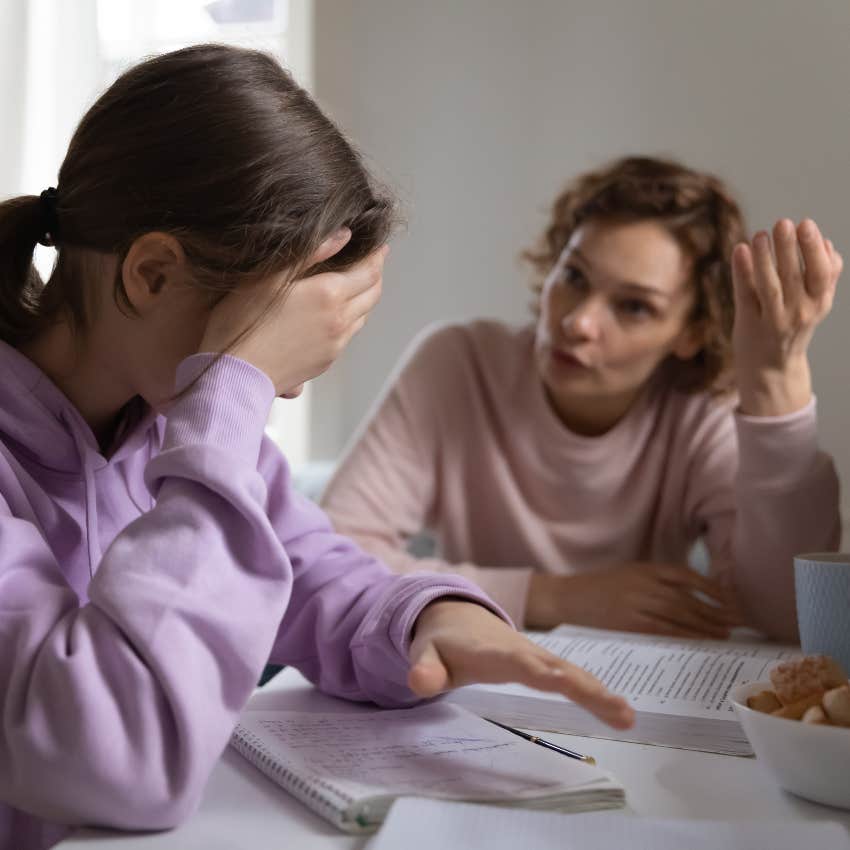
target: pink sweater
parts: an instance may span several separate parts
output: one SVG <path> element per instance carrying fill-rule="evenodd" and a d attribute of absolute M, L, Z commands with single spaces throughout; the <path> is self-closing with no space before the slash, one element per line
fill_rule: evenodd
<path fill-rule="evenodd" d="M 322 500 L 337 530 L 351 536 L 402 573 L 420 569 L 451 571 L 471 578 L 522 623 L 532 569 L 556 573 L 586 572 L 633 560 L 685 562 L 695 540 L 704 538 L 715 574 L 731 572 L 755 625 L 776 637 L 791 638 L 796 634 L 792 557 L 795 553 L 837 548 L 840 536 L 838 482 L 831 459 L 817 448 L 815 401 L 799 412 L 778 418 L 755 418 L 734 413 L 732 401 L 718 402 L 706 394 L 687 395 L 660 387 L 647 391 L 616 426 L 598 438 L 570 433 L 549 406 L 533 358 L 533 327 L 513 328 L 489 320 L 436 328 L 419 340 L 340 465 Z M 408 539 L 426 527 L 436 532 L 442 557 L 417 560 L 404 550 Z"/>

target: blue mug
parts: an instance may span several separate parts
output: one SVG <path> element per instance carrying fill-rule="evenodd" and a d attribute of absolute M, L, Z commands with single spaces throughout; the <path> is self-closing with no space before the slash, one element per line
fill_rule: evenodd
<path fill-rule="evenodd" d="M 802 650 L 807 654 L 823 654 L 831 656 L 850 673 L 850 553 L 815 553 L 798 555 L 794 557 L 796 602 Z"/>

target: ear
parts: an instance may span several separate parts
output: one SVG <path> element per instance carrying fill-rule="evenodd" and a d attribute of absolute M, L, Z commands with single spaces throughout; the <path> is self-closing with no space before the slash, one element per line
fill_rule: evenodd
<path fill-rule="evenodd" d="M 122 282 L 128 299 L 138 314 L 145 315 L 161 302 L 164 296 L 169 295 L 186 280 L 188 271 L 185 254 L 178 240 L 168 233 L 152 232 L 138 237 L 131 245 L 121 267 Z"/>
<path fill-rule="evenodd" d="M 676 358 L 684 361 L 689 360 L 696 356 L 704 346 L 705 338 L 704 328 L 702 324 L 697 322 L 691 322 L 682 330 L 674 341 L 671 352 Z"/>

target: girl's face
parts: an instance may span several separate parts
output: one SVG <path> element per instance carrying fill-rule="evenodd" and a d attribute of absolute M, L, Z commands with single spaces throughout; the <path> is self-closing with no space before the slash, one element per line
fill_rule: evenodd
<path fill-rule="evenodd" d="M 626 411 L 662 361 L 671 355 L 687 359 L 697 354 L 701 343 L 696 328 L 687 322 L 695 294 L 689 279 L 691 263 L 675 240 L 659 223 L 648 221 L 625 223 L 590 221 L 578 227 L 543 285 L 535 343 L 536 361 L 550 400 L 566 424 L 577 418 L 589 432 L 601 432 L 612 426 Z"/>

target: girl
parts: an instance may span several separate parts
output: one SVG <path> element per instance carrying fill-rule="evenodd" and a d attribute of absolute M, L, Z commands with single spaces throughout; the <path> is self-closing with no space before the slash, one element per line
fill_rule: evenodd
<path fill-rule="evenodd" d="M 461 573 L 473 579 L 517 620 L 529 627 L 548 628 L 562 622 L 675 635 L 724 637 L 739 620 L 736 588 L 747 620 L 775 637 L 795 638 L 792 555 L 834 548 L 839 540 L 838 488 L 833 464 L 818 448 L 806 349 L 814 327 L 829 311 L 842 260 L 810 220 L 796 228 L 786 219 L 774 228 L 775 262 L 766 233 L 736 248 L 734 300 L 730 256 L 746 234 L 738 206 L 719 180 L 672 162 L 629 157 L 576 179 L 555 201 L 551 221 L 538 248 L 527 255 L 539 275 L 534 286 L 537 322 L 516 329 L 490 320 L 440 327 L 416 344 L 376 411 L 338 469 L 322 501 L 336 527 L 404 573 L 423 568 Z M 443 557 L 417 560 L 405 551 L 406 540 L 425 525 L 438 533 Z M 689 549 L 702 537 L 711 556 L 711 578 L 684 567 Z"/>
<path fill-rule="evenodd" d="M 616 726 L 629 725 L 631 710 L 589 675 L 534 647 L 506 624 L 495 607 L 467 581 L 449 576 L 398 577 L 332 532 L 322 512 L 291 491 L 285 460 L 262 433 L 274 395 L 289 395 L 328 366 L 377 301 L 392 207 L 371 185 L 358 157 L 305 93 L 268 56 L 219 46 L 199 46 L 150 60 L 125 73 L 93 106 L 76 130 L 55 189 L 0 205 L 0 611 L 0 848 L 43 847 L 62 836 L 65 824 L 98 824 L 131 829 L 172 827 L 191 812 L 266 661 L 294 665 L 330 694 L 398 706 L 464 682 L 513 679 L 568 694 Z M 44 286 L 30 264 L 36 241 L 57 245 L 59 259 Z"/>

